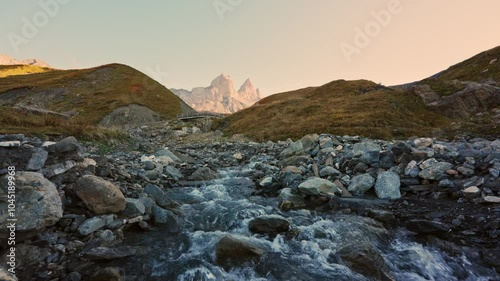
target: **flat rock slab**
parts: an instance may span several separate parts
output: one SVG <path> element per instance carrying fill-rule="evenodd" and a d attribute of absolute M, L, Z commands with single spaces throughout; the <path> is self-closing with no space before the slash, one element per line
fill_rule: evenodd
<path fill-rule="evenodd" d="M 106 247 L 97 247 L 90 250 L 85 253 L 85 257 L 91 260 L 111 260 L 129 257 L 132 256 L 143 255 L 148 253 L 150 249 L 146 247 L 132 246 L 123 246 L 114 248 Z"/>

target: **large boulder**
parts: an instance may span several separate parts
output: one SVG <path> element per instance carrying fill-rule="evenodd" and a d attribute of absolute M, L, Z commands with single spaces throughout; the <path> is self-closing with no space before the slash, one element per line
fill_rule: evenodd
<path fill-rule="evenodd" d="M 357 195 L 361 195 L 363 194 L 373 187 L 375 183 L 375 179 L 369 174 L 362 174 L 356 176 L 352 178 L 350 183 L 348 187 L 348 191 L 353 193 Z"/>
<path fill-rule="evenodd" d="M 87 175 L 82 177 L 76 182 L 75 191 L 77 195 L 84 203 L 90 211 L 96 214 L 100 214 L 117 213 L 125 209 L 126 203 L 125 197 L 118 187 L 112 183 L 101 178 L 91 175 Z"/>
<path fill-rule="evenodd" d="M 388 172 L 383 172 L 378 175 L 377 180 L 375 186 L 375 191 L 378 197 L 382 199 L 397 199 L 401 198 L 400 187 L 401 184 L 399 175 L 390 171 L 386 171 Z"/>
<path fill-rule="evenodd" d="M 61 200 L 56 186 L 41 174 L 32 172 L 19 172 L 14 175 L 15 182 L 15 194 L 10 192 L 10 196 L 15 195 L 15 212 L 13 213 L 16 219 L 16 231 L 22 232 L 29 236 L 35 234 L 46 227 L 51 226 L 58 222 L 63 217 L 63 212 Z M 8 206 L 11 202 L 8 201 L 9 191 L 9 186 L 11 191 L 13 185 L 9 185 L 9 176 L 3 176 L 0 180 L 0 209 L 5 211 L 0 213 L 0 220 L 7 225 L 9 217 Z M 8 233 L 7 227 L 0 228 L 0 236 L 5 238 Z"/>
<path fill-rule="evenodd" d="M 342 191 L 332 182 L 331 181 L 319 178 L 311 178 L 300 184 L 298 188 L 301 193 L 305 195 L 320 195 L 321 193 L 332 194 L 336 194 L 341 195 Z"/>
<path fill-rule="evenodd" d="M 260 258 L 265 252 L 265 249 L 259 247 L 251 243 L 235 237 L 233 236 L 227 235 L 222 237 L 219 241 L 216 246 L 216 259 L 218 264 L 227 268 L 234 264 L 239 265 L 243 264 L 247 262 L 257 262 Z"/>

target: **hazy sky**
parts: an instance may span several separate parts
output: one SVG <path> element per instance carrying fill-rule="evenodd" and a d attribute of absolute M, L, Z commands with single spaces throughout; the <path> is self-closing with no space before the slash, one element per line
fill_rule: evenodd
<path fill-rule="evenodd" d="M 265 95 L 310 86 L 320 85 L 336 79 L 367 79 L 389 85 L 420 80 L 482 51 L 500 45 L 500 0 L 469 1 L 465 0 L 225 0 L 152 0 L 147 1 L 127 0 L 18 0 L 14 1 L 0 0 L 0 52 L 18 58 L 40 58 L 57 68 L 85 68 L 115 62 L 127 64 L 152 76 L 169 87 L 190 89 L 196 86 L 206 86 L 220 73 L 231 74 L 238 88 L 248 76 Z"/>

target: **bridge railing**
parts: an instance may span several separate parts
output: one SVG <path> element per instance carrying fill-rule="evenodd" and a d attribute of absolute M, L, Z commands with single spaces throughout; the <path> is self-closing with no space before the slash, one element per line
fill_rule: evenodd
<path fill-rule="evenodd" d="M 227 115 L 211 112 L 192 112 L 190 113 L 178 114 L 177 117 L 179 119 L 199 118 L 205 117 L 209 117 L 222 118 L 226 116 Z"/>

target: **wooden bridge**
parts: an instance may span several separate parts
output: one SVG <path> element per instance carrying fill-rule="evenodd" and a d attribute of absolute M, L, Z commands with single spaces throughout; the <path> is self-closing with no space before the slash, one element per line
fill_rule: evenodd
<path fill-rule="evenodd" d="M 221 114 L 210 112 L 193 112 L 191 113 L 186 113 L 177 115 L 178 120 L 186 120 L 204 118 L 223 118 L 227 116 L 225 114 Z"/>

